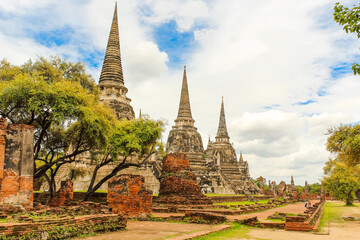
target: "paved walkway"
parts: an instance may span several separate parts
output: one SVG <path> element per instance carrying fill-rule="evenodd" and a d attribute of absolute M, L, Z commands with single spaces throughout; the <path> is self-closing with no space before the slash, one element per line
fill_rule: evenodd
<path fill-rule="evenodd" d="M 264 220 L 269 216 L 277 212 L 288 213 L 298 214 L 302 213 L 306 210 L 305 206 L 305 202 L 299 202 L 299 203 L 287 205 L 287 206 L 277 208 L 269 209 L 264 211 L 252 213 L 241 215 L 233 215 L 227 216 L 230 220 L 234 221 L 235 220 L 239 220 L 251 217 L 253 217 L 257 216 L 259 221 L 260 220 Z M 312 205 L 319 201 L 315 200 L 314 200 L 310 202 Z"/>

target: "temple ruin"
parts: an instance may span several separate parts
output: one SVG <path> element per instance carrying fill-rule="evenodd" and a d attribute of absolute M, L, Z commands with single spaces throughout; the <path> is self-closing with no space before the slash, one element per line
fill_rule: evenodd
<path fill-rule="evenodd" d="M 0 118 L 0 204 L 4 204 L 21 205 L 25 207 L 32 207 L 33 203 L 33 163 L 34 165 L 33 156 L 34 130 L 32 126 L 21 124 L 7 124 L 7 120 L 4 118 Z"/>
<path fill-rule="evenodd" d="M 259 194 L 260 190 L 252 180 L 249 174 L 249 167 L 247 162 L 243 160 L 242 152 L 238 162 L 235 150 L 230 142 L 230 138 L 227 131 L 225 116 L 224 102 L 221 103 L 220 120 L 217 134 L 214 142 L 209 141 L 207 149 L 204 149 L 201 135 L 200 135 L 195 126 L 195 121 L 192 116 L 188 86 L 186 67 L 184 67 L 180 100 L 177 118 L 175 120 L 175 124 L 169 133 L 166 151 L 168 153 L 185 153 L 189 159 L 191 171 L 194 173 L 203 193 L 234 194 Z M 135 115 L 129 99 L 125 96 L 128 90 L 125 86 L 121 59 L 119 33 L 118 26 L 117 9 L 115 5 L 114 14 L 99 83 L 100 97 L 101 101 L 107 102 L 114 110 L 119 119 L 134 119 Z M 145 183 L 144 186 L 155 194 L 159 193 L 162 160 L 161 156 L 153 155 L 146 164 L 138 168 L 131 167 L 121 172 L 124 174 L 143 175 Z M 82 190 L 87 188 L 89 179 L 85 178 L 74 182 L 74 190 Z M 97 179 L 100 179 L 109 173 L 113 167 L 111 164 L 103 168 L 98 172 Z M 59 183 L 66 174 L 67 170 L 63 170 L 57 177 Z M 106 190 L 106 186 L 102 186 L 99 190 Z"/>

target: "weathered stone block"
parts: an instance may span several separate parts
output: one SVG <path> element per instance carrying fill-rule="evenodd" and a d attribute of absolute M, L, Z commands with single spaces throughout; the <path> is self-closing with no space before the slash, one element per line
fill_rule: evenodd
<path fill-rule="evenodd" d="M 144 217 L 150 214 L 151 210 L 152 202 L 152 191 L 148 190 L 144 187 L 144 177 L 137 175 L 121 175 L 111 179 L 108 184 L 108 190 L 107 201 L 113 212 L 116 213 L 126 215 L 131 218 Z"/>
<path fill-rule="evenodd" d="M 195 174 L 190 171 L 190 166 L 189 161 L 186 155 L 182 153 L 176 154 L 168 154 L 163 162 L 162 173 L 160 180 L 160 186 L 159 195 L 157 199 L 157 203 L 170 204 L 210 204 L 213 202 L 205 196 L 201 191 L 200 187 L 196 179 Z"/>

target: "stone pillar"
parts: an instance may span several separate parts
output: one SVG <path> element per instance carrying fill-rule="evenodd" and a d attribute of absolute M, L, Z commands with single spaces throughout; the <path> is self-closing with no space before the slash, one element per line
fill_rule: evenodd
<path fill-rule="evenodd" d="M 308 194 L 308 185 L 307 181 L 305 181 L 305 185 L 304 190 L 305 190 L 305 194 Z"/>
<path fill-rule="evenodd" d="M 0 177 L 1 181 L 0 192 L 0 203 L 19 204 L 23 205 L 25 207 L 32 207 L 33 201 L 33 138 L 34 133 L 32 126 L 22 124 L 14 125 L 6 125 L 6 119 L 0 119 Z M 4 145 L 4 139 L 5 141 L 5 148 Z"/>
<path fill-rule="evenodd" d="M 108 186 L 108 191 L 107 198 L 108 206 L 111 207 L 114 213 L 126 215 L 131 218 L 145 217 L 151 213 L 152 199 L 152 191 L 148 190 L 144 187 L 144 177 L 139 175 L 133 175 L 127 174 L 114 177 L 109 181 Z"/>
<path fill-rule="evenodd" d="M 0 192 L 1 190 L 1 184 L 3 177 L 4 171 L 5 153 L 5 143 L 6 145 L 5 138 L 6 134 L 7 120 L 4 118 L 0 118 Z"/>
<path fill-rule="evenodd" d="M 325 188 L 323 183 L 321 183 L 321 194 L 320 201 L 323 202 L 325 201 Z"/>
<path fill-rule="evenodd" d="M 265 194 L 264 185 L 264 181 L 262 176 L 260 176 L 260 187 L 262 194 Z"/>
<path fill-rule="evenodd" d="M 277 196 L 276 187 L 276 183 L 277 182 L 273 181 L 271 182 L 271 186 L 273 193 L 274 196 Z"/>

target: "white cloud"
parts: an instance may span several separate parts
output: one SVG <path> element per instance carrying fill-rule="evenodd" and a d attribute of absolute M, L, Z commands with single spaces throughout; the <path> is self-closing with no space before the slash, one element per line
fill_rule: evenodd
<path fill-rule="evenodd" d="M 360 83 L 359 77 L 348 74 L 334 80 L 331 68 L 338 64 L 356 61 L 359 44 L 355 36 L 344 32 L 333 20 L 332 11 L 335 1 L 321 0 L 304 0 L 300 2 L 292 0 L 227 0 L 169 0 L 118 0 L 118 10 L 121 46 L 125 83 L 129 90 L 128 94 L 136 111 L 140 108 L 152 117 L 169 119 L 170 129 L 177 114 L 182 76 L 182 65 L 175 69 L 167 67 L 168 60 L 167 53 L 161 51 L 155 40 L 153 30 L 163 23 L 175 20 L 178 32 L 193 31 L 196 43 L 191 51 L 186 53 L 186 61 L 192 113 L 206 146 L 209 133 L 214 138 L 218 124 L 221 96 L 224 95 L 226 116 L 230 135 L 238 153 L 241 149 L 249 162 L 252 177 L 261 175 L 272 180 L 290 180 L 290 175 L 294 175 L 295 181 L 301 184 L 306 180 L 314 182 L 322 176 L 322 167 L 328 156 L 325 147 L 327 129 L 343 122 L 355 122 L 360 120 L 358 108 Z M 81 59 L 84 52 L 105 52 L 115 2 L 109 0 L 61 1 L 40 0 L 35 4 L 29 0 L 1 0 L 0 5 L 0 33 L 1 56 L 17 64 L 40 55 L 66 54 L 73 61 Z M 73 30 L 70 41 L 64 45 L 46 47 L 35 41 L 31 33 L 56 30 L 65 26 Z M 92 67 L 88 70 L 98 79 L 101 67 Z M 316 101 L 306 105 L 294 104 L 309 100 Z M 319 97 L 318 90 L 326 91 L 326 95 Z M 356 1 L 341 1 L 351 5 Z M 101 63 L 101 58 L 93 60 Z M 267 111 L 266 106 L 274 108 Z"/>

